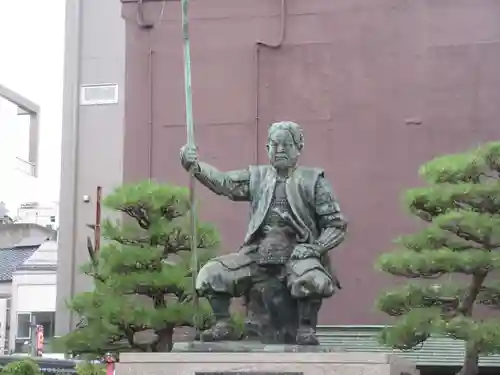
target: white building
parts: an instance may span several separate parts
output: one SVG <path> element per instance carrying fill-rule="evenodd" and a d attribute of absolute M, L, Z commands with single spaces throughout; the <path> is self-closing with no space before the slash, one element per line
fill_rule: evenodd
<path fill-rule="evenodd" d="M 18 223 L 31 223 L 55 229 L 59 227 L 59 207 L 58 202 L 49 202 L 45 203 L 35 202 L 24 202 L 18 208 L 15 217 L 15 221 Z"/>
<path fill-rule="evenodd" d="M 46 342 L 50 344 L 50 340 L 54 335 L 56 296 L 57 241 L 47 241 L 39 245 L 14 247 L 7 249 L 0 249 L 0 353 L 14 352 L 18 353 L 29 352 L 29 343 L 33 323 L 44 325 L 44 334 Z"/>

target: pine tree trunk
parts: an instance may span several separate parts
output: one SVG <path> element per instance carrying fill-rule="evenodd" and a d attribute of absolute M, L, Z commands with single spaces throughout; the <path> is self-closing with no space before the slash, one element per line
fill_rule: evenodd
<path fill-rule="evenodd" d="M 156 352 L 168 352 L 172 351 L 173 347 L 173 339 L 174 329 L 173 325 L 168 327 L 161 330 L 157 332 L 158 338 L 155 346 Z"/>
<path fill-rule="evenodd" d="M 457 375 L 477 375 L 479 372 L 479 368 L 478 364 L 479 358 L 476 348 L 470 345 L 467 345 L 464 361 L 464 364 L 462 368 Z"/>
<path fill-rule="evenodd" d="M 461 314 L 468 317 L 472 316 L 474 304 L 483 283 L 487 274 L 486 272 L 478 272 L 473 275 L 471 285 L 470 283 L 466 297 L 462 302 L 458 309 Z M 466 351 L 464 359 L 464 365 L 457 375 L 477 375 L 479 372 L 478 360 L 479 362 L 479 354 L 476 346 L 472 343 L 466 341 Z"/>

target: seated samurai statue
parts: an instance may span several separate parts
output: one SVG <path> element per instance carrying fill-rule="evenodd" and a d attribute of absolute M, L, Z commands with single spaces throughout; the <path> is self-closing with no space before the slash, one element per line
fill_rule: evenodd
<path fill-rule="evenodd" d="M 216 322 L 211 328 L 201 333 L 202 340 L 207 341 L 235 340 L 229 321 L 230 299 L 237 297 L 248 297 L 251 291 L 259 290 L 272 296 L 266 300 L 275 302 L 275 306 L 264 303 L 274 321 L 283 320 L 290 312 L 287 303 L 279 304 L 289 298 L 296 307 L 296 328 L 293 342 L 299 345 L 318 345 L 316 334 L 317 317 L 323 299 L 333 296 L 340 285 L 331 268 L 328 252 L 339 245 L 344 240 L 347 224 L 330 185 L 321 169 L 297 166 L 298 160 L 304 145 L 303 131 L 299 125 L 293 122 L 285 121 L 272 124 L 268 132 L 267 151 L 271 165 L 251 166 L 245 169 L 228 172 L 221 172 L 211 165 L 199 161 L 195 147 L 185 146 L 181 149 L 181 163 L 186 170 L 192 171 L 199 182 L 216 194 L 224 196 L 233 201 L 250 202 L 251 216 L 243 245 L 236 252 L 214 258 L 200 269 L 196 282 L 196 288 L 199 295 L 207 298 L 211 305 Z"/>

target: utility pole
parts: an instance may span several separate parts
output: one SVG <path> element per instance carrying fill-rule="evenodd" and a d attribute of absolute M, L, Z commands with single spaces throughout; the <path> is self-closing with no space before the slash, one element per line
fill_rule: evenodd
<path fill-rule="evenodd" d="M 31 313 L 30 332 L 30 354 L 33 358 L 37 356 L 37 331 L 36 326 L 37 328 L 36 320 L 36 316 L 32 314 Z"/>

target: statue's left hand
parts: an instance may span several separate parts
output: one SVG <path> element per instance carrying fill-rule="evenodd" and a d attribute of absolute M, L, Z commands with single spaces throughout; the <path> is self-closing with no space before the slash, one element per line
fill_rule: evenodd
<path fill-rule="evenodd" d="M 301 244 L 303 245 L 297 245 L 294 249 L 291 255 L 291 258 L 297 260 L 311 258 L 320 258 L 321 254 L 319 250 L 313 245 L 305 244 Z"/>

